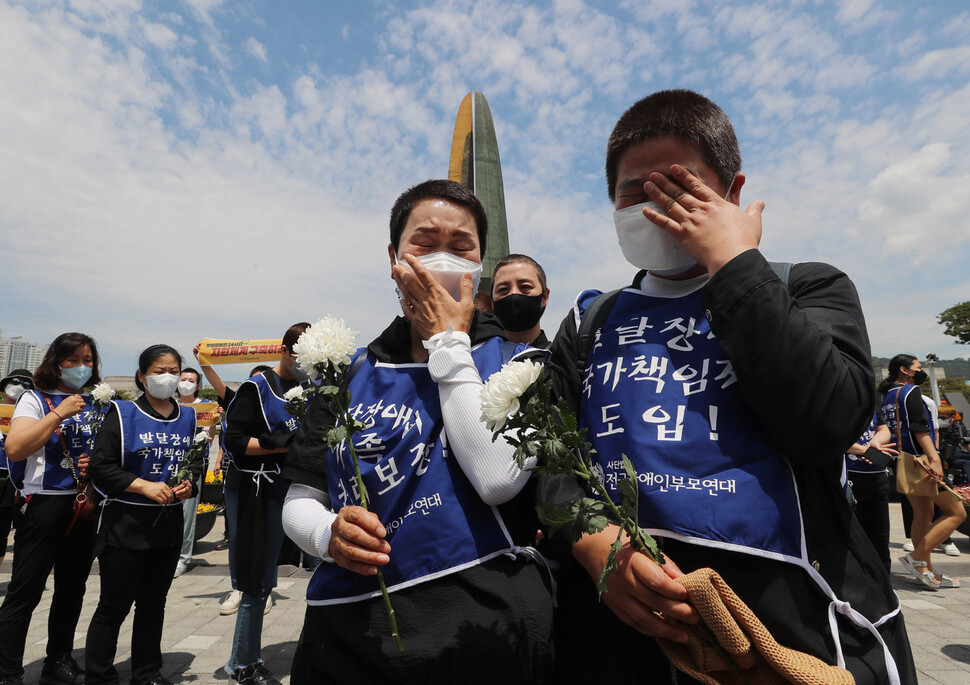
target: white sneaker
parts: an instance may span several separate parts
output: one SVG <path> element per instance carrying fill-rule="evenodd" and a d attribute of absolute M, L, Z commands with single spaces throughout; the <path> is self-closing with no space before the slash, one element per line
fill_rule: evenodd
<path fill-rule="evenodd" d="M 910 541 L 906 541 L 902 546 L 903 551 L 908 552 L 910 552 L 914 551 L 914 546 L 912 542 Z"/>
<path fill-rule="evenodd" d="M 242 592 L 238 590 L 231 590 L 227 595 L 225 600 L 220 605 L 220 615 L 231 615 L 237 613 L 242 599 Z"/>
<path fill-rule="evenodd" d="M 268 615 L 275 604 L 275 600 L 272 594 L 267 598 L 266 604 L 264 610 L 264 615 Z"/>
<path fill-rule="evenodd" d="M 960 556 L 960 551 L 953 542 L 949 542 L 939 547 L 934 550 L 944 553 L 948 556 L 955 557 Z"/>

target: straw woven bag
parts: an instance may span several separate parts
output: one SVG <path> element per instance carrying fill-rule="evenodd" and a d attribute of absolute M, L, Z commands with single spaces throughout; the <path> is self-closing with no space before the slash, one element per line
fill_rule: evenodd
<path fill-rule="evenodd" d="M 810 685 L 854 685 L 854 678 L 847 670 L 830 665 L 811 655 L 780 645 L 754 614 L 714 570 L 703 568 L 676 579 L 687 589 L 690 602 L 744 678 L 740 680 L 714 646 L 707 644 L 697 631 L 690 631 L 688 643 L 682 644 L 658 638 L 660 647 L 677 668 L 703 683 L 710 685 L 722 685 L 746 682 L 752 685 L 780 685 L 791 683 Z"/>

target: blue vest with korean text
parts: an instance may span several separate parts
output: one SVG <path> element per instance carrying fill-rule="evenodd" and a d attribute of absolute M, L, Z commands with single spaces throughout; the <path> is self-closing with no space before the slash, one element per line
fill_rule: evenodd
<path fill-rule="evenodd" d="M 907 397 L 918 387 L 912 384 L 892 387 L 883 397 L 880 411 L 894 438 L 899 440 L 897 449 L 916 455 L 923 455 L 923 451 L 916 441 L 914 433 L 910 426 L 910 422 L 906 407 Z M 935 445 L 936 439 L 936 429 L 931 412 L 924 402 L 921 402 L 929 435 Z"/>
<path fill-rule="evenodd" d="M 27 494 L 76 494 L 77 488 L 75 479 L 56 430 L 44 445 L 42 455 L 38 458 L 31 457 L 21 461 L 8 463 L 11 480 L 17 489 Z M 96 411 L 89 394 L 83 393 L 86 404 L 82 411 L 61 422 L 60 431 L 66 445 L 71 459 L 75 465 L 82 454 L 90 452 L 93 437 L 89 426 L 92 412 Z M 70 395 L 58 394 L 48 394 L 38 390 L 30 390 L 23 394 L 33 393 L 39 401 L 45 416 L 52 410 L 47 403 L 48 398 L 55 409 Z"/>
<path fill-rule="evenodd" d="M 390 563 L 382 568 L 388 588 L 406 587 L 462 570 L 512 549 L 513 544 L 496 508 L 483 503 L 465 476 L 447 444 L 437 386 L 428 371 L 427 364 L 391 364 L 378 362 L 370 355 L 359 367 L 350 384 L 354 417 L 366 427 L 353 437 L 370 509 L 375 512 L 386 527 L 386 539 L 391 546 Z M 308 604 L 331 604 L 357 601 L 381 594 L 375 577 L 358 575 L 329 562 L 318 566 L 307 589 Z M 327 454 L 326 470 L 332 510 L 360 503 L 351 456 L 345 444 Z M 472 356 L 483 381 L 503 365 L 503 340 L 494 337 L 473 349 Z"/>
<path fill-rule="evenodd" d="M 847 453 L 845 455 L 845 466 L 848 471 L 854 473 L 878 473 L 887 471 L 886 467 L 880 467 L 869 463 L 863 460 L 860 456 Z M 855 443 L 864 447 L 868 446 L 875 435 L 878 427 L 877 419 L 877 415 L 874 411 L 873 417 L 866 430 Z"/>
<path fill-rule="evenodd" d="M 178 470 L 192 444 L 196 431 L 196 421 L 195 412 L 178 405 L 178 410 L 166 419 L 160 419 L 147 414 L 132 401 L 113 401 L 121 419 L 122 447 L 118 462 L 123 469 L 145 480 L 156 482 L 167 482 Z M 124 492 L 115 499 L 130 504 L 159 506 L 157 502 L 139 494 Z M 172 504 L 182 506 L 181 500 Z"/>
<path fill-rule="evenodd" d="M 275 392 L 272 386 L 266 378 L 264 372 L 248 379 L 243 383 L 252 383 L 256 388 L 259 398 L 262 415 L 268 432 L 275 432 L 279 431 L 291 433 L 296 431 L 299 427 L 299 419 L 285 409 L 286 401 Z M 238 462 L 233 460 L 230 465 L 242 472 L 259 474 L 264 472 L 240 468 Z M 278 459 L 280 455 L 268 455 L 266 459 L 273 460 Z M 279 473 L 280 469 L 277 465 L 271 473 Z"/>
<path fill-rule="evenodd" d="M 685 541 L 804 564 L 801 517 L 794 474 L 768 438 L 742 396 L 731 364 L 704 316 L 701 304 L 702 289 L 680 297 L 657 297 L 630 288 L 620 294 L 603 327 L 597 332 L 582 381 L 580 421 L 597 452 L 598 468 L 610 492 L 618 495 L 618 479 L 625 477 L 620 456 L 625 453 L 633 463 L 639 482 L 639 514 L 641 526 L 653 534 L 672 536 Z M 581 308 L 596 293 L 584 293 L 577 303 Z"/>

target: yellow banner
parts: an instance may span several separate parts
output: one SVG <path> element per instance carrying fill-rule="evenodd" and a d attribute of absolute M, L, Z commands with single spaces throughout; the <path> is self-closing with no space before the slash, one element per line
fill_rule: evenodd
<path fill-rule="evenodd" d="M 199 352 L 199 364 L 206 365 L 263 362 L 275 362 L 281 359 L 282 339 L 248 340 L 222 340 L 205 338 L 202 342 Z"/>
<path fill-rule="evenodd" d="M 0 433 L 5 434 L 9 433 L 10 424 L 15 405 L 10 405 L 0 404 Z"/>
<path fill-rule="evenodd" d="M 193 408 L 196 412 L 197 418 L 197 427 L 202 428 L 216 425 L 219 421 L 218 403 L 214 402 L 197 402 L 186 406 Z"/>

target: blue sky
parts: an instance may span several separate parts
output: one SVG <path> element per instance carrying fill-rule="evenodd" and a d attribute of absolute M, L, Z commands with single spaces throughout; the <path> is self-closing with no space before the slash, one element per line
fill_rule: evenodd
<path fill-rule="evenodd" d="M 99 340 L 107 374 L 132 374 L 141 348 L 164 341 L 188 354 L 201 337 L 278 338 L 291 323 L 335 314 L 361 331 L 361 344 L 375 336 L 398 311 L 386 256 L 387 216 L 394 197 L 414 182 L 446 175 L 451 134 L 459 101 L 473 87 L 486 94 L 495 120 L 504 174 L 512 250 L 534 255 L 548 271 L 552 296 L 543 326 L 554 331 L 579 289 L 620 287 L 632 274 L 616 244 L 602 170 L 606 139 L 617 118 L 634 100 L 661 88 L 688 87 L 708 95 L 725 109 L 736 126 L 747 176 L 741 204 L 765 199 L 763 250 L 771 260 L 831 262 L 851 275 L 861 293 L 874 354 L 968 356 L 935 322 L 936 313 L 970 296 L 970 7 L 963 1 L 813 0 L 751 3 L 656 0 L 649 2 L 314 2 L 79 0 L 71 2 L 0 2 L 0 311 L 2 334 L 46 343 L 65 330 L 83 330 Z M 242 378 L 247 369 L 225 367 L 226 378 Z"/>

